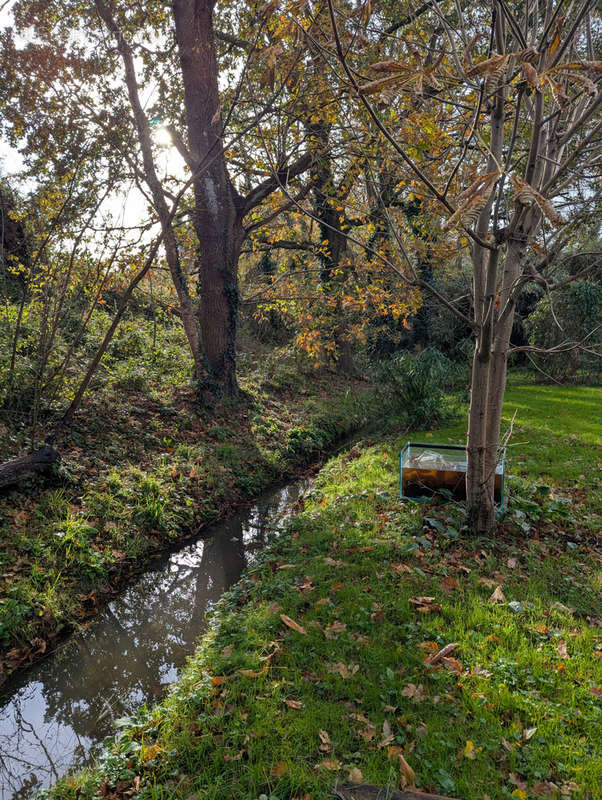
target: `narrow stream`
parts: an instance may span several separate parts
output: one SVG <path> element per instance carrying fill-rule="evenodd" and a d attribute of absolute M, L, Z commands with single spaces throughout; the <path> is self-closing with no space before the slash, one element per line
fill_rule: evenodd
<path fill-rule="evenodd" d="M 13 696 L 0 698 L 0 800 L 29 800 L 37 789 L 51 785 L 73 765 L 87 762 L 100 750 L 102 739 L 113 731 L 112 721 L 162 697 L 206 626 L 205 616 L 222 593 L 238 579 L 256 551 L 266 545 L 266 535 L 289 515 L 294 503 L 309 484 L 300 481 L 261 497 L 253 507 L 203 532 L 212 538 L 203 538 L 159 560 L 118 598 L 111 602 L 83 632 L 74 636 L 47 659 L 28 670 L 10 687 Z"/>

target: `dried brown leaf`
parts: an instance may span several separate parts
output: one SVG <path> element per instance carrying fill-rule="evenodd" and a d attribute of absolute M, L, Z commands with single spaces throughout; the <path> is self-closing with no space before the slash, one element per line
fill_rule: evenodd
<path fill-rule="evenodd" d="M 348 776 L 348 780 L 353 783 L 363 783 L 364 778 L 362 773 L 360 769 L 356 767 L 354 767 L 349 770 Z"/>
<path fill-rule="evenodd" d="M 341 769 L 341 762 L 336 759 L 333 758 L 329 759 L 324 759 L 323 761 L 316 765 L 316 769 L 321 767 L 331 771 L 337 771 Z"/>
<path fill-rule="evenodd" d="M 303 635 L 306 635 L 306 630 L 298 623 L 293 620 L 285 614 L 281 613 L 280 618 L 284 624 L 293 630 Z"/>
<path fill-rule="evenodd" d="M 503 592 L 501 585 L 498 585 L 494 591 L 489 598 L 489 602 L 494 603 L 506 603 L 506 598 Z"/>
<path fill-rule="evenodd" d="M 450 643 L 445 646 L 432 655 L 427 657 L 424 663 L 427 664 L 434 664 L 441 659 L 450 655 L 460 644 L 456 642 L 454 643 Z"/>

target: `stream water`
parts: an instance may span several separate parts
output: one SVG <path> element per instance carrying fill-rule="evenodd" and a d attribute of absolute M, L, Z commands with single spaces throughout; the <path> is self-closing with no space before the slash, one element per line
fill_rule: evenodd
<path fill-rule="evenodd" d="M 10 686 L 11 696 L 0 698 L 0 800 L 29 800 L 37 789 L 51 785 L 74 765 L 88 762 L 100 749 L 103 738 L 113 731 L 112 721 L 162 697 L 205 628 L 207 612 L 224 591 L 236 581 L 257 550 L 265 546 L 267 534 L 290 515 L 293 504 L 309 484 L 300 481 L 261 497 L 254 506 L 203 532 L 204 537 L 160 559 L 118 598 L 111 602 L 85 630 L 67 640 L 56 652 L 24 673 Z"/>

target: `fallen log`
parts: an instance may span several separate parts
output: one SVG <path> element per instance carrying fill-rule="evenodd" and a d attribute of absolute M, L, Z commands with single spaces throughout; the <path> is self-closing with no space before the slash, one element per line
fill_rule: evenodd
<path fill-rule="evenodd" d="M 334 794 L 341 800 L 455 800 L 454 798 L 446 797 L 410 789 L 402 791 L 399 791 L 392 788 L 370 784 L 349 783 L 335 787 Z"/>
<path fill-rule="evenodd" d="M 42 474 L 50 472 L 52 469 L 61 459 L 59 452 L 50 446 L 46 445 L 28 454 L 10 460 L 0 464 L 0 490 L 17 482 L 27 475 L 34 473 Z"/>

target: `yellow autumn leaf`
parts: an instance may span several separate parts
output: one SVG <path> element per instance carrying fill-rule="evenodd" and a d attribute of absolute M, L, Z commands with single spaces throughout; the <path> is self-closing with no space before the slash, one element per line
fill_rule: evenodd
<path fill-rule="evenodd" d="M 464 748 L 463 755 L 465 758 L 474 759 L 476 758 L 476 752 L 474 744 L 471 740 L 467 740 Z"/>
<path fill-rule="evenodd" d="M 139 758 L 141 762 L 145 762 L 154 759 L 157 754 L 162 750 L 161 746 L 157 744 L 150 747 L 144 746 L 140 750 Z"/>

